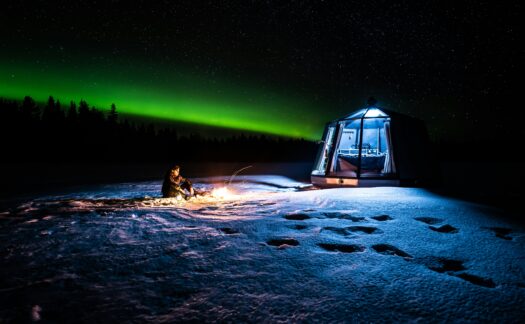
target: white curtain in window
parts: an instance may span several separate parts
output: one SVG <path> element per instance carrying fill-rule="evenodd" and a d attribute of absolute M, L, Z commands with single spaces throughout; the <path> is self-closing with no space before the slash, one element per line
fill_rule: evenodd
<path fill-rule="evenodd" d="M 383 173 L 387 174 L 391 173 L 395 173 L 396 168 L 393 156 L 393 148 L 391 135 L 390 128 L 390 122 L 386 121 L 384 124 L 385 135 L 387 147 L 387 150 L 384 164 Z"/>

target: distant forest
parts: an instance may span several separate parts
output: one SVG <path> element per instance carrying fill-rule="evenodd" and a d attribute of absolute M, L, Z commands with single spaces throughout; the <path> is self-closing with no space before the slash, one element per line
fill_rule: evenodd
<path fill-rule="evenodd" d="M 122 163 L 192 161 L 233 161 L 237 162 L 248 161 L 268 162 L 283 161 L 313 161 L 318 146 L 313 142 L 301 139 L 293 139 L 259 135 L 248 135 L 242 134 L 225 138 L 207 138 L 197 133 L 186 136 L 179 136 L 175 128 L 158 129 L 151 123 L 134 123 L 124 118 L 120 118 L 115 104 L 105 113 L 91 106 L 83 99 L 79 103 L 71 102 L 67 106 L 63 106 L 60 101 L 50 97 L 45 105 L 40 105 L 27 95 L 22 101 L 0 99 L 0 132 L 2 144 L 2 163 L 17 162 L 64 163 L 77 162 L 117 162 Z"/>

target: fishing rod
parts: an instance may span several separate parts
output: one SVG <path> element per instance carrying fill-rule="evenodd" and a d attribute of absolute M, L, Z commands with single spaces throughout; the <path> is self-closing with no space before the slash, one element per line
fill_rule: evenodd
<path fill-rule="evenodd" d="M 236 175 L 242 171 L 252 167 L 252 165 L 251 165 L 244 167 L 240 169 L 233 173 L 229 180 L 228 185 L 228 186 L 232 184 L 231 183 L 233 179 Z"/>

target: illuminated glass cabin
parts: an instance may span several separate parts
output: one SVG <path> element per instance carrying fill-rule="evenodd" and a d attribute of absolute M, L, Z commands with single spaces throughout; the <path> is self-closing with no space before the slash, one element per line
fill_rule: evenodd
<path fill-rule="evenodd" d="M 311 175 L 312 184 L 323 187 L 358 186 L 391 186 L 424 184 L 432 178 L 432 161 L 430 160 L 429 143 L 426 127 L 422 121 L 405 115 L 377 107 L 375 99 L 370 98 L 366 107 L 337 120 L 327 123 L 315 163 Z"/>

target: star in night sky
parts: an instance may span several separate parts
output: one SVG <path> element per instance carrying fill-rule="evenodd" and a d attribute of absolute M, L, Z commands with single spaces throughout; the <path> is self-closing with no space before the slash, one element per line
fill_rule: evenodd
<path fill-rule="evenodd" d="M 108 109 L 114 101 L 123 113 L 134 115 L 312 139 L 319 139 L 325 123 L 360 107 L 371 94 L 377 97 L 381 105 L 425 120 L 434 138 L 478 138 L 495 135 L 486 128 L 499 129 L 498 134 L 507 136 L 521 132 L 515 118 L 509 116 L 509 99 L 517 90 L 516 84 L 522 53 L 517 25 L 522 7 L 520 3 L 492 4 L 475 0 L 448 5 L 437 2 L 408 1 L 400 3 L 377 1 L 233 1 L 218 2 L 173 1 L 139 1 L 132 4 L 122 1 L 8 1 L 0 14 L 0 97 L 15 98 L 30 95 L 41 101 L 52 95 L 64 101 L 84 99 L 101 108 Z"/>

